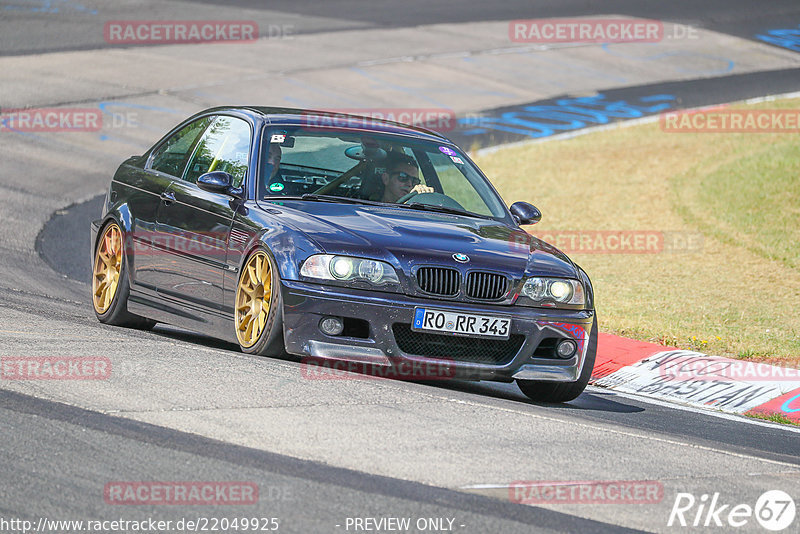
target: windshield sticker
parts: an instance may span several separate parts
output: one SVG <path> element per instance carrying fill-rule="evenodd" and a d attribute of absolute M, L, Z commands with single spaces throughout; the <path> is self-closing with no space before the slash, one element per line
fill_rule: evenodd
<path fill-rule="evenodd" d="M 456 156 L 451 156 L 451 159 L 454 163 L 459 164 L 464 164 L 464 161 L 460 158 Z"/>
<path fill-rule="evenodd" d="M 448 147 L 444 146 L 440 146 L 439 149 L 441 152 L 449 156 L 456 156 L 456 152 L 451 149 Z"/>
<path fill-rule="evenodd" d="M 275 192 L 279 192 L 283 190 L 285 186 L 284 185 L 284 184 L 279 182 L 275 182 L 275 183 L 270 184 L 269 189 L 270 191 Z"/>
<path fill-rule="evenodd" d="M 285 134 L 273 134 L 271 137 L 271 143 L 277 143 L 281 144 L 285 142 L 286 136 Z"/>

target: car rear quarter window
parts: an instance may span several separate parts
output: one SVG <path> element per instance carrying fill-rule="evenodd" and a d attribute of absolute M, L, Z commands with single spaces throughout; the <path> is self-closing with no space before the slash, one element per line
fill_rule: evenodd
<path fill-rule="evenodd" d="M 196 183 L 198 177 L 204 173 L 216 171 L 224 171 L 232 176 L 234 188 L 240 186 L 247 173 L 251 139 L 251 127 L 245 120 L 228 116 L 219 116 L 207 129 L 197 144 L 186 168 L 183 179 L 192 183 Z"/>
<path fill-rule="evenodd" d="M 209 124 L 213 121 L 214 117 L 203 117 L 183 127 L 152 153 L 150 168 L 168 175 L 178 177 L 182 177 L 188 157 L 192 152 L 201 133 L 205 131 Z"/>

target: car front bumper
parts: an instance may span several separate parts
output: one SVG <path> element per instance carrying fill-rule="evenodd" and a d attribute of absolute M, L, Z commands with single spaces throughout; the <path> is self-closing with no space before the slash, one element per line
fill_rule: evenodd
<path fill-rule="evenodd" d="M 586 357 L 594 315 L 594 311 L 544 309 L 519 306 L 505 306 L 413 297 L 402 294 L 360 290 L 284 280 L 281 284 L 285 344 L 289 353 L 316 359 L 346 361 L 375 366 L 425 370 L 434 366 L 450 369 L 449 378 L 509 381 L 514 379 L 568 382 L 578 381 Z M 417 340 L 432 339 L 418 333 L 408 334 L 416 307 L 483 315 L 511 317 L 510 336 L 525 336 L 518 350 L 511 346 L 509 356 L 495 362 L 452 359 L 439 350 L 437 355 L 425 355 L 425 350 L 403 351 L 400 345 L 398 331 Z M 364 337 L 328 336 L 319 329 L 320 320 L 327 316 L 358 319 L 369 322 L 369 333 Z M 576 354 L 568 359 L 534 355 L 541 342 L 547 340 L 574 339 L 578 347 Z M 480 339 L 448 336 L 455 343 L 481 345 Z M 424 371 L 419 375 L 414 373 L 413 378 L 424 380 L 426 375 Z M 432 337 L 441 343 L 442 337 Z"/>

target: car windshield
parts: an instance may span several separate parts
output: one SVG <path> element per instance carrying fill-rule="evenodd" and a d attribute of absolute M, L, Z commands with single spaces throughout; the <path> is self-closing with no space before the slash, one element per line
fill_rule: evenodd
<path fill-rule="evenodd" d="M 344 131 L 327 128 L 293 127 L 272 128 L 267 129 L 263 138 L 258 195 L 258 199 L 278 199 L 282 197 L 302 197 L 307 200 L 362 202 L 366 204 L 388 204 L 422 210 L 504 219 L 508 217 L 503 202 L 484 177 L 462 152 L 452 145 L 402 136 L 359 131 Z"/>

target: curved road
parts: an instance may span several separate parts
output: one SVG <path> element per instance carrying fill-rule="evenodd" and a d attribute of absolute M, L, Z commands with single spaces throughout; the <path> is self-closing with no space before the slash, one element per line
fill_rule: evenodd
<path fill-rule="evenodd" d="M 587 10 L 585 2 L 436 2 L 389 3 L 334 0 L 314 5 L 238 0 L 222 6 L 210 1 L 183 2 L 62 2 L 0 1 L 0 69 L 11 74 L 0 81 L 3 107 L 98 106 L 111 121 L 99 132 L 42 133 L 0 131 L 6 155 L 0 163 L 0 214 L 0 356 L 84 356 L 109 358 L 112 370 L 107 381 L 0 381 L 1 470 L 6 473 L 0 493 L 0 531 L 3 519 L 53 520 L 277 517 L 283 532 L 356 532 L 354 519 L 393 517 L 441 520 L 423 531 L 532 532 L 672 531 L 666 524 L 678 493 L 719 494 L 724 504 L 753 504 L 768 489 L 782 489 L 800 500 L 800 434 L 796 429 L 653 402 L 592 388 L 574 402 L 559 406 L 529 403 L 514 385 L 475 383 L 420 384 L 371 380 L 308 380 L 296 362 L 245 356 L 228 344 L 168 327 L 145 332 L 106 327 L 94 320 L 87 293 L 88 221 L 98 215 L 99 198 L 117 164 L 129 154 L 140 152 L 180 118 L 211 104 L 249 102 L 336 107 L 439 107 L 446 103 L 459 114 L 547 101 L 562 95 L 604 91 L 627 100 L 658 93 L 669 83 L 683 102 L 705 102 L 737 94 L 725 76 L 748 78 L 747 96 L 800 90 L 800 54 L 756 41 L 755 34 L 800 24 L 800 7 L 794 2 L 679 2 L 604 2 L 602 14 Z M 512 19 L 593 14 L 637 16 L 696 26 L 702 37 L 695 42 L 659 43 L 671 59 L 654 63 L 638 60 L 653 51 L 640 45 L 561 47 L 539 50 L 507 42 L 507 21 Z M 256 19 L 263 33 L 291 27 L 292 39 L 265 39 L 257 43 L 112 49 L 102 39 L 102 25 L 112 19 Z M 107 484 L 142 481 L 244 481 L 260 487 L 257 504 L 233 506 L 118 506 L 103 497 Z M 652 480 L 664 486 L 663 499 L 647 504 L 515 504 L 507 486 L 521 481 Z M 754 518 L 741 531 L 761 531 Z M 80 531 L 76 525 L 50 531 Z"/>

